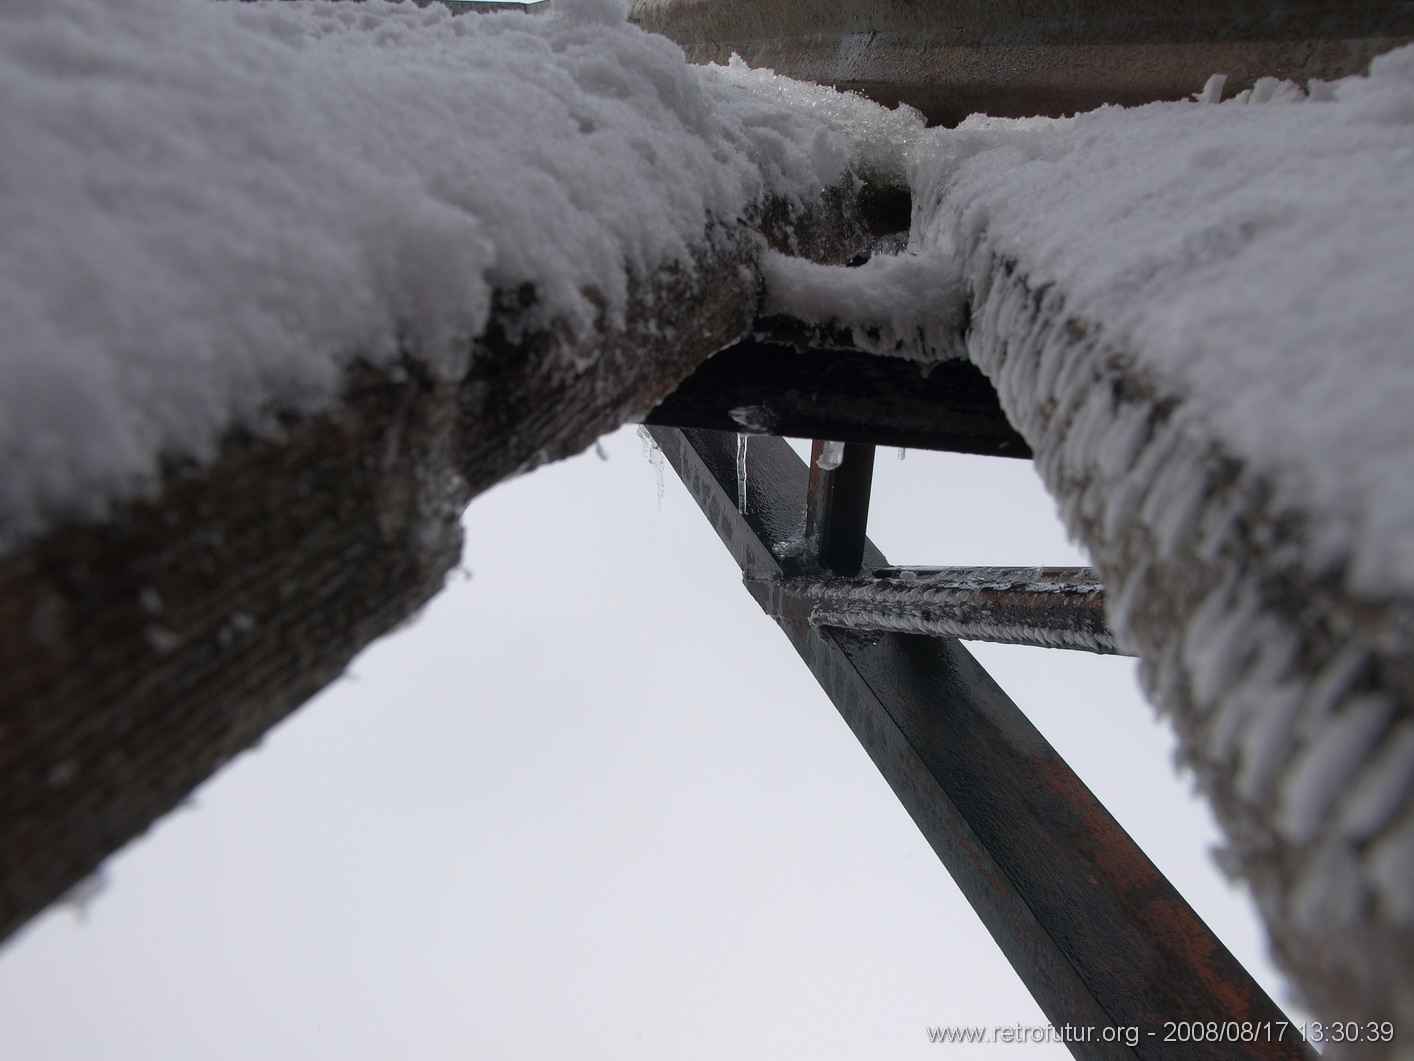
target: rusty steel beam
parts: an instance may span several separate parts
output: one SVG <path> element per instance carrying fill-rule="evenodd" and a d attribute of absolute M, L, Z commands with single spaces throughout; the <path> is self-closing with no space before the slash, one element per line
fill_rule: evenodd
<path fill-rule="evenodd" d="M 1313 1058 L 1292 1034 L 1260 1036 L 1253 1042 L 1168 1042 L 1165 1021 L 1220 1020 L 1279 1029 L 1287 1019 L 974 659 L 957 642 L 901 633 L 862 634 L 820 627 L 787 599 L 787 579 L 807 574 L 799 548 L 807 499 L 807 471 L 782 439 L 754 438 L 748 451 L 746 515 L 736 507 L 736 442 L 731 434 L 651 428 L 656 441 L 739 564 L 757 601 L 780 624 L 1051 1021 L 1074 1036 L 1066 1044 L 1077 1058 L 1096 1061 L 1126 1058 L 1228 1061 Z M 877 548 L 864 542 L 864 566 L 872 571 L 888 567 Z"/>
<path fill-rule="evenodd" d="M 924 366 L 915 361 L 845 350 L 818 350 L 749 339 L 712 356 L 644 419 L 650 425 L 738 432 L 744 421 L 765 434 L 1029 459 L 1032 451 L 1006 418 L 991 382 L 970 362 L 955 360 Z"/>
<path fill-rule="evenodd" d="M 1062 115 L 1110 104 L 1130 105 L 1184 97 L 1201 89 L 1211 73 L 1226 73 L 1229 97 L 1267 75 L 1294 80 L 1331 79 L 1362 72 L 1374 56 L 1414 40 L 1414 7 L 1399 0 L 1141 0 L 1030 0 L 1023 4 L 987 0 L 632 0 L 630 17 L 646 29 L 666 35 L 684 47 L 690 61 L 726 63 L 735 52 L 750 65 L 860 93 L 891 107 L 903 101 L 920 109 L 931 123 L 953 125 L 975 111 L 998 116 Z"/>
<path fill-rule="evenodd" d="M 1097 574 L 1090 568 L 883 568 L 872 578 L 822 580 L 807 578 L 788 580 L 782 585 L 781 599 L 787 610 L 807 610 L 811 624 L 865 632 L 895 632 L 1111 654 L 1121 653 L 1104 618 L 1104 590 Z"/>

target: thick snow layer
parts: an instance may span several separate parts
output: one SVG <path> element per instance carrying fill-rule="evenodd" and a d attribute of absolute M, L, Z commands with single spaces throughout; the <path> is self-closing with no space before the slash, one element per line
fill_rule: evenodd
<path fill-rule="evenodd" d="M 1368 75 L 1302 89 L 1270 80 L 1219 106 L 1213 81 L 1192 101 L 1100 110 L 1068 120 L 974 120 L 919 140 L 911 251 L 956 259 L 968 302 L 966 349 L 996 383 L 1004 408 L 1025 437 L 1069 527 L 1088 544 L 1107 581 L 1109 619 L 1120 644 L 1143 653 L 1145 683 L 1156 702 L 1175 717 L 1185 758 L 1215 802 L 1232 841 L 1231 862 L 1253 885 L 1278 949 L 1312 1004 L 1332 1018 L 1414 1016 L 1414 922 L 1407 869 L 1414 862 L 1409 673 L 1414 607 L 1414 344 L 1414 47 L 1377 59 Z"/>
<path fill-rule="evenodd" d="M 1106 108 L 1068 120 L 1011 122 L 977 118 L 925 141 L 917 162 L 915 247 L 970 255 L 984 244 L 989 255 L 1018 264 L 1033 290 L 1057 289 L 1078 326 L 1104 325 L 1106 344 L 1128 352 L 1206 420 L 1203 429 L 1275 487 L 1275 503 L 1324 515 L 1321 563 L 1355 557 L 1349 578 L 1361 591 L 1414 590 L 1414 489 L 1407 488 L 1414 446 L 1414 352 L 1414 242 L 1414 47 L 1377 58 L 1368 76 L 1315 86 L 1310 98 L 1295 86 L 1270 80 L 1221 105 L 1177 101 L 1132 109 Z"/>
<path fill-rule="evenodd" d="M 273 409 L 308 411 L 331 403 L 352 359 L 385 364 L 404 347 L 448 376 L 462 371 L 471 338 L 485 326 L 493 290 L 535 284 L 540 323 L 556 317 L 574 330 L 621 312 L 633 279 L 689 258 L 711 220 L 731 222 L 767 193 L 798 203 L 841 180 L 852 156 L 875 168 L 901 164 L 889 125 L 870 126 L 874 105 L 741 69 L 688 67 L 676 45 L 625 24 L 625 0 L 559 0 L 555 17 L 530 19 L 518 11 L 454 18 L 440 5 L 300 3 L 248 4 L 187 0 L 48 0 L 0 5 L 0 421 L 0 550 L 60 519 L 91 516 L 156 484 L 160 456 L 207 458 L 227 428 L 268 429 Z"/>
<path fill-rule="evenodd" d="M 784 142 L 807 143 L 801 133 L 801 115 L 808 115 L 829 129 L 830 137 L 842 137 L 859 172 L 901 176 L 909 165 L 916 144 L 925 134 L 922 113 L 904 104 L 890 111 L 854 94 L 824 90 L 818 86 L 774 74 L 769 70 L 751 68 L 735 54 L 726 66 L 710 65 L 698 68 L 709 81 L 735 87 L 750 93 L 749 112 L 757 127 L 777 127 Z M 815 149 L 829 154 L 837 149 L 825 135 L 819 135 Z M 743 102 L 736 103 L 738 109 L 749 106 Z"/>
<path fill-rule="evenodd" d="M 1302 88 L 1270 78 L 1215 107 L 1223 82 L 1217 75 L 1190 101 L 1101 109 L 1069 119 L 997 119 L 976 115 L 955 129 L 908 134 L 916 212 L 908 252 L 846 271 L 776 255 L 766 261 L 766 311 L 852 326 L 856 341 L 873 350 L 929 359 L 956 355 L 966 297 L 960 266 L 983 255 L 1019 267 L 1034 292 L 1058 291 L 1077 328 L 1103 327 L 1105 344 L 1128 353 L 1205 422 L 1199 428 L 1275 488 L 1274 505 L 1320 514 L 1320 539 L 1306 560 L 1329 568 L 1355 560 L 1346 577 L 1361 592 L 1414 591 L 1414 489 L 1404 489 L 1414 455 L 1414 353 L 1414 51 L 1414 46 L 1379 57 L 1366 75 Z M 1191 483 L 1174 480 L 1161 533 L 1180 538 L 1202 495 L 1179 496 Z M 1080 412 L 1109 431 L 1112 411 L 1103 394 Z M 1132 456 L 1112 442 L 1111 461 L 1123 464 Z M 1131 438 L 1145 438 L 1146 420 L 1136 416 Z"/>
<path fill-rule="evenodd" d="M 867 352 L 930 361 L 966 355 L 959 336 L 965 295 L 961 271 L 954 255 L 932 252 L 876 255 L 856 267 L 829 266 L 773 252 L 762 259 L 766 290 L 762 308 L 765 313 L 825 324 L 832 322 L 848 323 L 852 345 Z"/>

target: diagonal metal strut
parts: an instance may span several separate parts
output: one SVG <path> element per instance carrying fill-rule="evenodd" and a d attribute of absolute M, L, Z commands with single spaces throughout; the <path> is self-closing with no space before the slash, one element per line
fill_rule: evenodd
<path fill-rule="evenodd" d="M 1066 1044 L 1077 1059 L 1206 1059 L 1313 1058 L 1291 1033 L 1287 1019 L 976 661 L 957 642 L 912 634 L 831 629 L 810 622 L 812 604 L 791 593 L 789 578 L 820 576 L 803 548 L 807 471 L 782 438 L 754 437 L 748 451 L 746 516 L 738 510 L 735 439 L 730 433 L 651 428 L 651 433 L 742 569 L 750 592 L 784 630 L 1053 1024 L 1074 1034 Z M 1165 1021 L 1230 1021 L 1269 1029 L 1249 1042 L 1171 1042 L 1165 1037 Z M 876 548 L 864 541 L 862 567 L 872 571 L 888 567 Z"/>

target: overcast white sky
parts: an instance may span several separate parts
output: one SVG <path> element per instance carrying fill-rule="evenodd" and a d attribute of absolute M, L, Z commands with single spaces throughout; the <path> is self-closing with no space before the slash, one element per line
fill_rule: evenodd
<path fill-rule="evenodd" d="M 108 886 L 84 916 L 51 911 L 0 954 L 0 1058 L 27 1061 L 192 1061 L 404 1058 L 837 1058 L 934 1056 L 927 1025 L 1041 1023 L 1041 1015 L 810 674 L 741 587 L 735 566 L 670 470 L 660 512 L 653 474 L 630 427 L 607 439 L 608 462 L 588 454 L 496 488 L 467 513 L 469 579 L 458 576 L 417 622 L 365 652 L 345 679 L 310 704 L 107 868 Z M 1245 904 L 1219 878 L 1207 853 L 1214 834 L 1170 766 L 1169 740 L 1135 690 L 1130 660 L 981 645 L 977 655 L 1277 1000 L 1286 1001 Z M 912 452 L 880 451 L 870 533 L 895 563 L 1078 564 L 1028 463 Z M 950 1046 L 948 1056 L 1067 1057 L 1062 1047 Z"/>

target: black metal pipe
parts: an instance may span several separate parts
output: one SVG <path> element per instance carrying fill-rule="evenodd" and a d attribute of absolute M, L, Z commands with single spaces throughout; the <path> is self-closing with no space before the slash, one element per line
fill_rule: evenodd
<path fill-rule="evenodd" d="M 842 576 L 858 575 L 863 562 L 875 450 L 872 445 L 817 442 L 813 443 L 808 482 L 804 557 L 806 564 Z M 833 460 L 826 457 L 830 452 L 835 454 Z"/>

